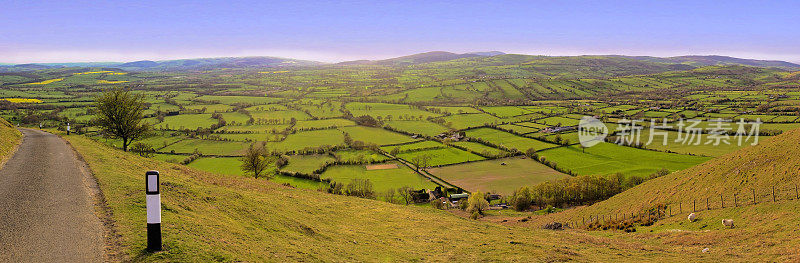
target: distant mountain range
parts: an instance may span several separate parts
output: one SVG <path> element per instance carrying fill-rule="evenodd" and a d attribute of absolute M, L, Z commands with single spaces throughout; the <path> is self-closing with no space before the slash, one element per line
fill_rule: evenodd
<path fill-rule="evenodd" d="M 428 52 L 405 56 L 382 60 L 360 60 L 337 63 L 339 65 L 374 65 L 397 66 L 403 66 L 420 64 L 434 62 L 446 61 L 464 58 L 474 57 L 504 55 L 505 53 L 497 51 L 483 52 L 476 52 L 460 54 L 442 51 L 435 51 L 431 52 Z"/>
<path fill-rule="evenodd" d="M 765 60 L 747 59 L 724 56 L 711 55 L 705 56 L 693 55 L 695 56 L 681 56 L 661 58 L 662 57 L 642 56 L 622 56 L 634 59 L 655 62 L 667 63 L 684 64 L 695 66 L 733 65 L 741 65 L 761 67 L 771 67 L 789 69 L 800 69 L 800 65 L 793 63 L 784 61 L 772 60 Z"/>
<path fill-rule="evenodd" d="M 169 71 L 192 70 L 205 70 L 223 68 L 255 68 L 289 66 L 313 66 L 325 64 L 321 62 L 271 57 L 224 57 L 222 58 L 207 58 L 153 61 L 148 60 L 129 62 L 125 63 L 119 62 L 77 63 L 47 63 L 23 64 L 0 66 L 0 71 L 15 72 L 68 67 L 92 67 L 115 68 L 130 71 Z"/>
<path fill-rule="evenodd" d="M 130 71 L 171 71 L 194 70 L 206 70 L 224 68 L 254 68 L 277 67 L 298 67 L 328 65 L 321 62 L 272 57 L 233 57 L 188 59 L 153 61 L 148 60 L 129 62 L 46 63 L 18 64 L 0 64 L 0 72 L 19 72 L 68 67 L 91 67 L 114 68 Z M 789 70 L 800 70 L 800 65 L 784 61 L 746 59 L 723 56 L 686 56 L 668 57 L 634 56 L 608 55 L 610 56 L 591 56 L 595 57 L 616 57 L 656 63 L 677 64 L 694 67 L 721 65 L 742 65 L 760 67 L 771 67 Z M 353 65 L 407 66 L 471 58 L 478 59 L 504 55 L 505 53 L 497 51 L 462 53 L 463 54 L 441 51 L 433 51 L 394 58 L 379 60 L 361 60 L 341 62 L 333 65 L 347 66 Z M 545 56 L 522 56 L 521 59 L 529 58 L 549 58 Z M 559 58 L 559 56 L 554 56 L 550 58 Z"/>

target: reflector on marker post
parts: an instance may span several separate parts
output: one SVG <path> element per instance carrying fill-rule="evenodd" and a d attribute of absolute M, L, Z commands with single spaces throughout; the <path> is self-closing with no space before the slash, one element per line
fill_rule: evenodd
<path fill-rule="evenodd" d="M 146 174 L 146 201 L 147 223 L 147 249 L 151 251 L 160 251 L 162 247 L 161 229 L 160 226 L 161 222 L 160 199 L 160 180 L 158 171 L 148 171 Z"/>

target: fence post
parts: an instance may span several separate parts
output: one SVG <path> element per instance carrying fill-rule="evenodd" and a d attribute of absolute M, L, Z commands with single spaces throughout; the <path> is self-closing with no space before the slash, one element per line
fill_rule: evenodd
<path fill-rule="evenodd" d="M 738 202 L 737 198 L 737 194 L 736 193 L 732 196 L 734 196 L 734 206 L 737 207 L 738 207 L 738 204 L 737 200 Z"/>
<path fill-rule="evenodd" d="M 721 204 L 722 208 L 725 208 L 724 203 L 724 199 L 722 194 L 720 194 Z"/>
<path fill-rule="evenodd" d="M 693 212 L 696 212 L 696 201 L 697 200 L 693 199 Z"/>
<path fill-rule="evenodd" d="M 775 186 L 773 184 L 772 189 L 773 202 L 776 202 L 775 190 Z"/>
<path fill-rule="evenodd" d="M 752 188 L 753 198 L 753 204 L 756 204 L 757 203 L 756 199 L 755 188 Z"/>
<path fill-rule="evenodd" d="M 795 187 L 796 199 L 800 198 L 798 194 L 798 188 L 796 184 L 795 183 Z"/>
<path fill-rule="evenodd" d="M 706 200 L 707 210 L 710 210 L 709 202 L 709 198 L 707 196 Z"/>
<path fill-rule="evenodd" d="M 158 171 L 148 171 L 146 174 L 146 207 L 147 229 L 147 250 L 152 251 L 158 251 L 162 250 L 161 221 L 160 189 L 160 177 Z"/>

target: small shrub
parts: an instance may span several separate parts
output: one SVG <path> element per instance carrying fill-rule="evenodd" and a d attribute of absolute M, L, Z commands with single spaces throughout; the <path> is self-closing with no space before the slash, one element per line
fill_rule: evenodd
<path fill-rule="evenodd" d="M 152 146 L 139 142 L 135 142 L 137 143 L 132 144 L 130 148 L 130 151 L 135 153 L 143 157 L 149 158 L 153 156 L 155 151 L 155 150 Z"/>
<path fill-rule="evenodd" d="M 447 209 L 447 205 L 441 200 L 439 199 L 435 199 L 430 202 L 433 208 L 441 210 L 443 210 Z"/>
<path fill-rule="evenodd" d="M 473 211 L 470 217 L 470 219 L 476 220 L 480 218 L 481 216 L 481 214 L 479 212 L 475 211 L 474 213 Z"/>
<path fill-rule="evenodd" d="M 482 215 L 484 211 L 489 208 L 489 204 L 486 200 L 484 195 L 482 192 L 476 191 L 470 195 L 467 201 L 468 205 L 466 211 L 472 213 L 478 213 Z"/>

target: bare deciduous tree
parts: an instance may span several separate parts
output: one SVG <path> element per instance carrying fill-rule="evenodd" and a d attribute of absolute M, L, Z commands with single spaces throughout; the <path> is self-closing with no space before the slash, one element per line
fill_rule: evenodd
<path fill-rule="evenodd" d="M 131 93 L 129 90 L 121 88 L 113 88 L 105 91 L 98 96 L 96 100 L 96 113 L 94 121 L 96 125 L 100 127 L 105 134 L 115 138 L 123 139 L 123 150 L 127 151 L 129 146 L 133 141 L 145 137 L 150 129 L 150 125 L 143 121 L 143 112 L 147 108 L 144 102 L 144 95 Z"/>
<path fill-rule="evenodd" d="M 249 174 L 252 174 L 255 178 L 259 178 L 264 171 L 268 169 L 269 165 L 269 161 L 267 157 L 267 151 L 263 146 L 259 146 L 251 145 L 247 150 L 242 158 L 242 165 L 241 167 L 243 171 Z"/>

